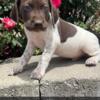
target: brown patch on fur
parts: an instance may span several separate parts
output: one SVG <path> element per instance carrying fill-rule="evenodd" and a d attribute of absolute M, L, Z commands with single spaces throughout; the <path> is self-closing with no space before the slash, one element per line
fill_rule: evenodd
<path fill-rule="evenodd" d="M 64 42 L 68 39 L 66 38 L 72 37 L 76 34 L 77 30 L 74 26 L 67 22 L 61 19 L 60 18 L 60 22 L 58 26 L 59 32 L 61 38 L 61 42 Z"/>
<path fill-rule="evenodd" d="M 50 2 L 50 0 L 16 0 L 15 4 L 11 12 L 11 18 L 16 21 L 18 22 L 19 19 L 22 19 L 24 22 L 26 28 L 31 31 L 44 31 L 48 26 L 50 22 L 51 24 L 50 17 L 50 13 L 51 11 L 52 19 L 52 24 L 54 25 L 57 21 L 59 16 L 58 15 L 58 10 L 54 9 L 51 5 L 51 8 L 49 4 Z"/>
<path fill-rule="evenodd" d="M 28 30 L 37 31 L 43 31 L 48 27 L 49 19 L 50 19 L 49 12 L 49 6 L 47 0 L 25 0 L 21 5 L 20 10 L 22 17 L 23 21 L 24 19 L 25 26 Z"/>
<path fill-rule="evenodd" d="M 50 13 L 49 15 L 50 10 L 48 2 L 48 0 L 16 0 L 15 4 L 11 12 L 11 16 L 13 20 L 14 19 L 16 21 L 18 21 L 20 16 L 20 19 L 21 17 L 24 22 L 25 26 L 28 30 L 38 31 L 39 30 L 43 30 L 47 28 L 49 24 L 50 18 Z"/>
<path fill-rule="evenodd" d="M 52 13 L 52 19 L 53 25 L 56 24 L 57 21 L 59 17 L 59 11 L 57 10 L 58 9 L 52 8 L 51 15 Z"/>
<path fill-rule="evenodd" d="M 50 0 L 48 0 L 48 2 L 50 10 L 52 17 L 52 21 L 53 25 L 56 23 L 59 17 L 59 10 L 54 8 L 51 4 Z"/>
<path fill-rule="evenodd" d="M 14 5 L 10 14 L 10 16 L 14 21 L 18 22 L 19 20 L 19 12 L 20 0 L 16 0 Z"/>

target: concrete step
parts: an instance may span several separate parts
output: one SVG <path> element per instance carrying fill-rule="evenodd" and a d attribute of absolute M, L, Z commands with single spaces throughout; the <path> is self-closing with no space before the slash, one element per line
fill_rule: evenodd
<path fill-rule="evenodd" d="M 40 58 L 40 56 L 35 56 L 33 57 L 32 57 L 28 65 L 27 66 L 27 70 L 15 76 L 8 76 L 8 70 L 9 70 L 11 66 L 15 66 L 17 63 L 17 59 L 13 59 L 5 61 L 5 62 L 0 64 L 0 96 L 24 96 L 41 97 L 67 97 L 71 96 L 80 97 L 80 96 L 84 97 L 89 96 L 89 97 L 100 96 L 100 64 L 99 64 L 95 67 L 86 67 L 84 63 L 85 61 L 86 60 L 82 60 L 74 61 L 57 57 L 54 57 L 51 62 L 45 76 L 44 77 L 41 81 L 40 83 L 36 80 L 32 80 L 30 79 L 30 75 L 31 71 L 35 68 Z"/>
<path fill-rule="evenodd" d="M 30 75 L 32 68 L 33 66 L 34 68 L 34 63 L 31 64 L 31 60 L 27 67 L 29 67 L 28 69 L 21 73 L 17 75 L 13 76 L 8 76 L 9 70 L 12 66 L 16 66 L 17 64 L 18 59 L 10 59 L 8 60 L 7 60 L 4 62 L 0 64 L 0 97 L 3 96 L 8 96 L 6 97 L 12 96 L 10 97 L 15 96 L 13 97 L 20 96 L 26 96 L 24 97 L 28 96 L 32 97 L 36 96 L 34 97 L 39 97 L 39 84 L 37 80 L 32 80 L 30 79 Z"/>
<path fill-rule="evenodd" d="M 53 59 L 49 67 L 48 71 L 45 76 L 41 82 L 42 86 L 41 85 L 41 90 L 42 96 L 49 96 L 53 97 L 51 96 L 64 97 L 74 96 L 78 97 L 82 96 L 82 97 L 86 96 L 84 97 L 89 97 L 89 96 L 91 97 L 100 96 L 100 64 L 97 65 L 99 66 L 93 67 L 86 67 L 84 63 L 86 61 L 84 60 L 74 61 L 61 58 L 57 58 Z"/>

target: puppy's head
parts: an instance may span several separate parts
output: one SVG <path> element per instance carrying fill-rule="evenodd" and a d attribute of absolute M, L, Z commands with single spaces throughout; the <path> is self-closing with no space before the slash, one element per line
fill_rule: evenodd
<path fill-rule="evenodd" d="M 11 17 L 16 21 L 18 22 L 19 18 L 21 18 L 24 22 L 25 27 L 29 30 L 32 31 L 43 31 L 47 29 L 47 27 L 50 25 L 51 21 L 52 18 L 53 22 L 52 20 L 53 24 L 56 23 L 56 22 L 58 18 L 58 13 L 56 9 L 52 8 L 51 3 L 50 5 L 50 0 L 16 0 L 16 1 L 11 13 Z"/>

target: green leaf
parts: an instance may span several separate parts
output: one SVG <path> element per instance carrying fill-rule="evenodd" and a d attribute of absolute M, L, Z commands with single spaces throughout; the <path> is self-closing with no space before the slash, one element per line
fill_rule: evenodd
<path fill-rule="evenodd" d="M 22 46 L 19 41 L 18 41 L 14 39 L 12 41 L 13 46 L 19 45 L 18 46 L 22 47 Z"/>

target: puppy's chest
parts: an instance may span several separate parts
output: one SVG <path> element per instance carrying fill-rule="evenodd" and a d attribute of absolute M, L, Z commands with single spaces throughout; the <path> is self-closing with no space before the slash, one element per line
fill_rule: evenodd
<path fill-rule="evenodd" d="M 46 32 L 36 32 L 28 31 L 26 28 L 25 31 L 28 41 L 29 41 L 36 47 L 43 49 L 45 44 L 46 38 Z"/>
<path fill-rule="evenodd" d="M 43 49 L 45 44 L 45 40 L 46 38 L 44 34 L 46 33 L 42 34 L 44 33 L 36 33 L 38 34 L 34 34 L 30 35 L 30 36 L 29 40 L 30 38 L 33 44 L 34 45 L 39 48 Z"/>

